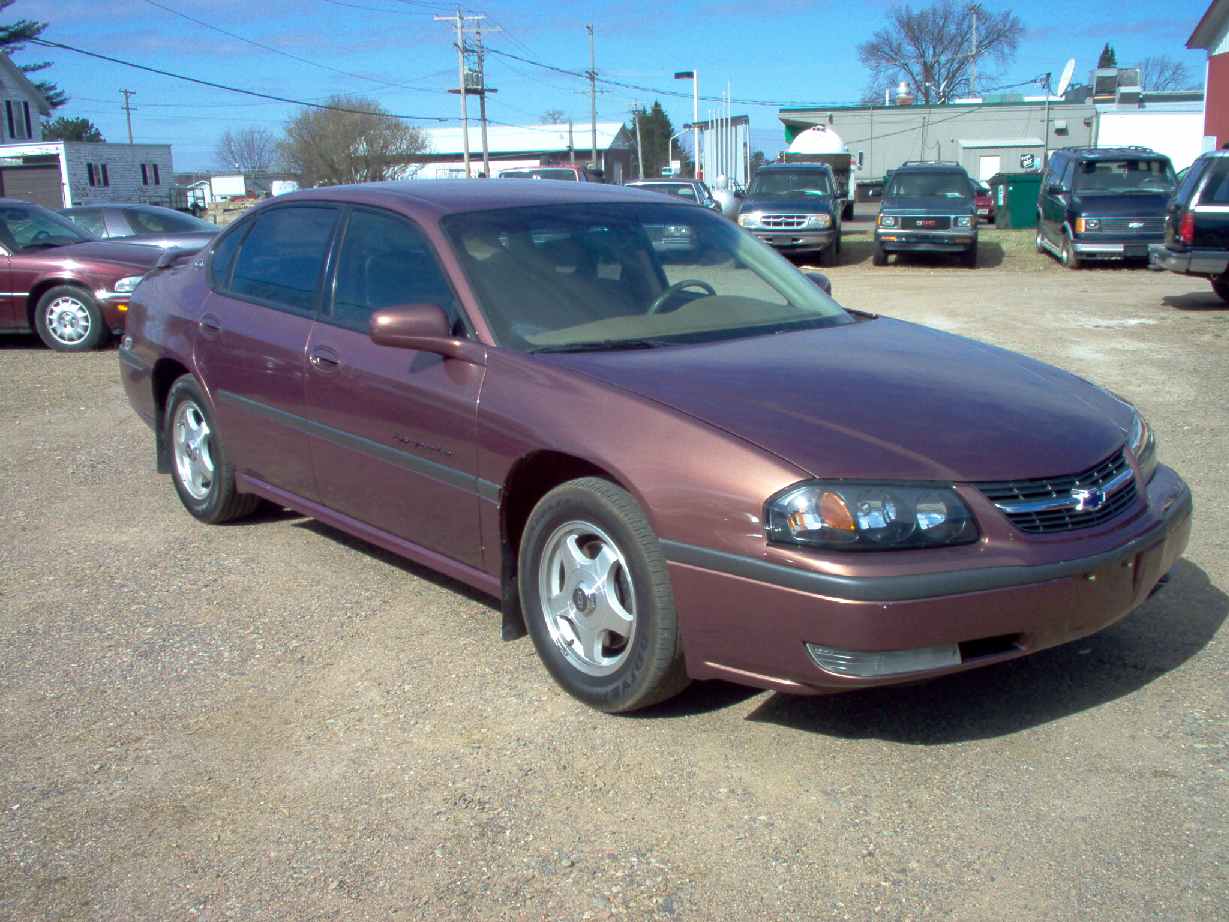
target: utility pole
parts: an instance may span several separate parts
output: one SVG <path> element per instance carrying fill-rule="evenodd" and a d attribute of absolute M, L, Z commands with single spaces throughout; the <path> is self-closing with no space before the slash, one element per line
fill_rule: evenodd
<path fill-rule="evenodd" d="M 135 92 L 127 89 L 121 89 L 119 92 L 124 98 L 123 108 L 126 114 L 127 124 L 128 142 L 131 146 L 134 143 L 131 114 L 133 110 L 130 104 L 130 97 L 137 94 Z"/>
<path fill-rule="evenodd" d="M 465 62 L 466 47 L 464 35 L 466 30 L 465 23 L 472 21 L 481 22 L 485 17 L 481 15 L 466 16 L 459 6 L 454 16 L 434 16 L 433 20 L 453 23 L 455 29 L 458 58 L 459 88 L 448 92 L 459 93 L 461 98 L 461 113 L 464 165 L 467 179 L 472 176 L 468 129 L 467 97 L 469 93 Z"/>
<path fill-rule="evenodd" d="M 975 4 L 971 4 L 970 8 L 972 31 L 971 74 L 971 96 L 977 97 L 978 93 L 977 88 L 977 70 L 978 36 L 977 32 L 979 7 Z"/>
<path fill-rule="evenodd" d="M 591 168 L 596 170 L 598 166 L 597 156 L 596 103 L 596 74 L 595 51 L 595 32 L 593 24 L 589 24 L 585 26 L 589 37 L 591 65 L 588 74 L 590 82 L 591 100 Z"/>
<path fill-rule="evenodd" d="M 638 174 L 639 178 L 643 179 L 645 175 L 644 170 L 644 161 L 641 134 L 640 119 L 642 112 L 638 102 L 633 105 L 632 112 L 635 124 L 636 140 L 639 172 Z"/>
<path fill-rule="evenodd" d="M 476 36 L 479 83 L 478 91 L 480 106 L 481 133 L 483 154 L 484 174 L 486 178 L 491 178 L 487 127 L 486 104 L 486 93 L 496 93 L 496 89 L 488 89 L 485 82 L 485 51 L 483 43 L 481 25 L 475 29 Z M 501 32 L 502 28 L 496 27 L 488 31 Z"/>
<path fill-rule="evenodd" d="M 568 145 L 569 159 L 572 164 L 575 164 L 576 160 L 574 138 L 574 126 L 573 119 L 569 118 L 568 123 Z"/>

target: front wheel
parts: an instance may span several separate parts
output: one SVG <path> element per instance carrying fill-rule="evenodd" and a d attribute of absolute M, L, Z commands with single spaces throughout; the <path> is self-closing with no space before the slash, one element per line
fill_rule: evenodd
<path fill-rule="evenodd" d="M 646 707 L 675 695 L 687 685 L 672 592 L 664 556 L 641 507 L 630 494 L 607 480 L 589 477 L 567 482 L 545 495 L 531 513 L 522 538 L 518 562 L 520 595 L 528 629 L 540 657 L 557 683 L 571 695 L 597 709 L 608 712 L 624 712 Z"/>
<path fill-rule="evenodd" d="M 872 254 L 872 265 L 879 267 L 887 265 L 887 253 L 880 244 L 875 243 Z"/>
<path fill-rule="evenodd" d="M 166 442 L 172 454 L 172 477 L 176 491 L 185 508 L 196 518 L 210 524 L 219 524 L 249 515 L 260 505 L 260 497 L 237 492 L 233 469 L 226 459 L 226 454 L 213 421 L 208 403 L 192 375 L 182 375 L 172 386 L 168 394 L 163 424 Z"/>
<path fill-rule="evenodd" d="M 1082 262 L 1080 258 L 1076 253 L 1072 242 L 1069 237 L 1064 237 L 1062 249 L 1062 264 L 1067 268 L 1073 270 L 1079 270 L 1082 266 Z"/>
<path fill-rule="evenodd" d="M 74 286 L 62 285 L 50 289 L 41 296 L 35 309 L 35 330 L 44 343 L 53 350 L 63 352 L 84 352 L 98 348 L 104 343 L 108 334 L 100 307 L 90 293 Z"/>
<path fill-rule="evenodd" d="M 970 269 L 976 269 L 978 261 L 978 252 L 977 245 L 975 244 L 960 255 L 960 261 L 963 266 Z"/>
<path fill-rule="evenodd" d="M 821 251 L 819 262 L 822 267 L 833 267 L 837 265 L 839 260 L 839 247 L 836 241 Z"/>
<path fill-rule="evenodd" d="M 1229 303 L 1229 275 L 1210 281 L 1214 291 L 1222 301 Z"/>

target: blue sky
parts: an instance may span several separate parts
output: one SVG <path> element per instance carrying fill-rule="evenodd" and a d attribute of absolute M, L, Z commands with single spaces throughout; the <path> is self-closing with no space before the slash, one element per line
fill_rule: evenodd
<path fill-rule="evenodd" d="M 50 23 L 43 37 L 165 70 L 298 99 L 320 100 L 338 92 L 374 97 L 390 111 L 418 116 L 457 117 L 458 99 L 445 91 L 458 80 L 450 27 L 431 18 L 456 9 L 436 0 L 161 0 L 156 3 L 305 60 L 301 62 L 239 41 L 188 21 L 146 0 L 18 0 L 6 14 Z M 702 93 L 719 95 L 729 81 L 735 96 L 754 100 L 829 103 L 857 101 L 867 82 L 855 48 L 882 24 L 890 4 L 870 0 L 859 5 L 781 0 L 736 3 L 731 0 L 626 0 L 619 4 L 495 0 L 465 10 L 484 13 L 502 32 L 488 36 L 489 47 L 581 72 L 589 66 L 585 22 L 595 23 L 599 75 L 669 91 L 689 93 L 691 84 L 671 79 L 674 70 L 699 69 Z M 133 89 L 135 140 L 173 143 L 176 169 L 213 168 L 216 140 L 228 128 L 263 126 L 277 132 L 296 108 L 192 85 L 58 50 L 30 47 L 17 61 L 51 60 L 55 66 L 47 73 L 73 97 L 60 114 L 88 116 L 110 141 L 126 140 L 119 89 Z M 1086 75 L 1107 39 L 1123 65 L 1160 53 L 1183 61 L 1201 83 L 1205 59 L 1183 45 L 1206 6 L 1205 0 L 1176 0 L 1167 4 L 1121 0 L 1114 4 L 982 4 L 991 10 L 1012 8 L 1028 29 L 1016 59 L 999 77 L 1004 85 L 1060 69 L 1068 56 L 1077 58 L 1077 75 Z M 489 102 L 490 118 L 509 123 L 534 123 L 546 109 L 560 109 L 582 124 L 590 118 L 587 82 L 494 56 L 488 59 L 488 85 L 500 90 Z M 737 106 L 751 117 L 754 143 L 772 156 L 783 145 L 775 106 Z M 598 120 L 625 120 L 633 103 L 651 103 L 653 94 L 603 86 L 598 97 Z M 691 119 L 690 99 L 662 96 L 661 101 L 677 126 Z"/>

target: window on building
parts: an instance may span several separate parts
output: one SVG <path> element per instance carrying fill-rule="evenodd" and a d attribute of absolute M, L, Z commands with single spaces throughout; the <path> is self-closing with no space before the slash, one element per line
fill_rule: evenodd
<path fill-rule="evenodd" d="M 140 163 L 142 185 L 160 185 L 160 177 L 158 165 L 151 163 Z"/>
<path fill-rule="evenodd" d="M 87 173 L 88 185 L 92 187 L 109 187 L 109 173 L 107 163 L 99 164 L 87 163 Z"/>
<path fill-rule="evenodd" d="M 32 123 L 29 102 L 22 100 L 5 100 L 5 117 L 9 138 L 15 141 L 32 139 Z"/>
<path fill-rule="evenodd" d="M 864 166 L 864 151 L 860 150 L 857 153 L 857 166 L 860 171 Z"/>

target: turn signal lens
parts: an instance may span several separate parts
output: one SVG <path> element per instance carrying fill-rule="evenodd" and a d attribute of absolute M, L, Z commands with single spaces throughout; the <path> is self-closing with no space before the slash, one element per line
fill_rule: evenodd
<path fill-rule="evenodd" d="M 1187 210 L 1183 215 L 1180 222 L 1178 235 L 1182 244 L 1193 247 L 1195 238 L 1195 218 L 1193 212 Z"/>

